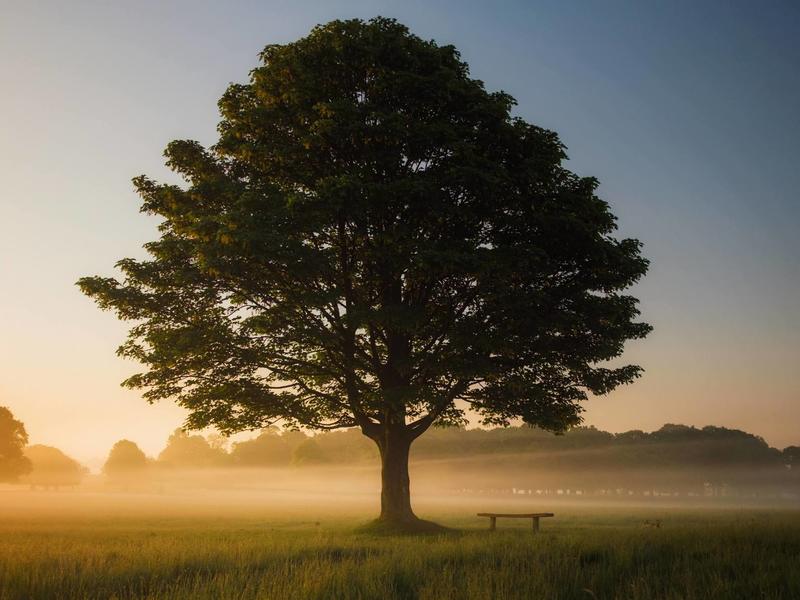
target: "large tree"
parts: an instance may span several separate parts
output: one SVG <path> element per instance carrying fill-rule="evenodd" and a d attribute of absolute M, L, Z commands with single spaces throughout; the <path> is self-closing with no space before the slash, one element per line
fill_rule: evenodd
<path fill-rule="evenodd" d="M 8 408 L 0 406 L 0 482 L 15 482 L 22 475 L 29 473 L 32 468 L 31 462 L 25 455 L 24 450 L 28 441 L 28 436 L 23 423 L 15 418 Z"/>
<path fill-rule="evenodd" d="M 504 425 L 515 419 L 557 432 L 580 422 L 581 403 L 589 393 L 602 394 L 639 376 L 639 366 L 610 366 L 628 340 L 645 336 L 651 328 L 637 320 L 637 300 L 623 292 L 648 269 L 637 239 L 615 239 L 615 218 L 596 193 L 596 179 L 577 176 L 564 167 L 565 149 L 556 134 L 511 116 L 514 100 L 504 92 L 489 93 L 469 73 L 456 48 L 420 39 L 392 19 L 333 21 L 294 43 L 266 46 L 248 84 L 232 84 L 220 101 L 219 141 L 208 149 L 193 141 L 171 141 L 165 152 L 167 165 L 184 178 L 185 186 L 158 183 L 142 175 L 133 180 L 146 213 L 161 217 L 160 239 L 146 245 L 151 259 L 118 261 L 123 278 L 91 277 L 79 280 L 80 289 L 133 326 L 120 354 L 142 362 L 147 369 L 124 383 L 143 390 L 148 401 L 170 398 L 189 410 L 188 427 L 215 426 L 223 432 L 263 428 L 275 422 L 318 430 L 357 427 L 377 444 L 382 460 L 381 519 L 392 524 L 415 525 L 409 494 L 408 459 L 410 444 L 433 424 L 462 423 L 467 406 L 489 424 Z"/>

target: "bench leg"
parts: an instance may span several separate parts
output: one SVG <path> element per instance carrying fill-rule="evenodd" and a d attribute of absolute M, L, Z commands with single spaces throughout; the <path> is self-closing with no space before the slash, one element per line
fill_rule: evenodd
<path fill-rule="evenodd" d="M 496 528 L 496 517 L 490 517 L 490 530 L 495 530 Z"/>
<path fill-rule="evenodd" d="M 532 528 L 533 532 L 538 532 L 539 530 L 539 518 L 537 517 L 533 517 L 532 520 Z"/>

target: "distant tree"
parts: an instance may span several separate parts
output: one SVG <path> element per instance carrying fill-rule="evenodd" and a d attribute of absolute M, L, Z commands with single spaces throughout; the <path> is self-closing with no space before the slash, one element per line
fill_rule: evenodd
<path fill-rule="evenodd" d="M 32 471 L 26 476 L 25 481 L 35 487 L 39 486 L 49 488 L 56 488 L 64 486 L 75 486 L 80 484 L 87 471 L 80 463 L 65 454 L 57 448 L 43 445 L 33 445 L 26 448 L 25 454 L 32 464 Z"/>
<path fill-rule="evenodd" d="M 144 452 L 139 448 L 137 444 L 129 440 L 123 439 L 114 444 L 103 467 L 103 472 L 108 476 L 114 478 L 123 478 L 140 476 L 148 465 L 148 460 Z"/>
<path fill-rule="evenodd" d="M 185 468 L 202 468 L 222 466 L 227 462 L 228 456 L 224 449 L 213 448 L 202 435 L 190 435 L 181 429 L 176 429 L 167 441 L 167 445 L 158 457 L 158 462 L 166 466 Z"/>
<path fill-rule="evenodd" d="M 281 438 L 293 449 L 300 444 L 305 441 L 308 437 L 304 432 L 297 430 L 283 430 L 281 434 Z"/>
<path fill-rule="evenodd" d="M 231 453 L 231 461 L 237 466 L 262 467 L 287 466 L 290 462 L 295 447 L 303 442 L 306 438 L 305 434 L 300 433 L 300 437 L 293 435 L 281 434 L 277 428 L 266 428 L 255 438 L 248 440 L 234 443 Z"/>
<path fill-rule="evenodd" d="M 622 432 L 615 435 L 617 441 L 625 443 L 637 443 L 647 439 L 648 434 L 641 430 L 629 430 L 631 431 Z"/>
<path fill-rule="evenodd" d="M 320 433 L 313 438 L 319 446 L 325 458 L 326 462 L 351 464 L 362 461 L 373 461 L 379 458 L 376 446 L 356 429 L 349 429 Z"/>
<path fill-rule="evenodd" d="M 225 436 L 218 433 L 213 433 L 205 437 L 208 444 L 213 450 L 228 454 L 229 439 Z"/>
<path fill-rule="evenodd" d="M 295 466 L 299 466 L 321 464 L 328 462 L 327 458 L 324 453 L 318 442 L 312 438 L 308 438 L 295 448 L 292 455 L 291 464 Z"/>
<path fill-rule="evenodd" d="M 28 436 L 22 421 L 16 420 L 8 408 L 0 406 L 0 482 L 15 482 L 21 476 L 31 471 L 32 467 L 30 460 L 24 455 L 24 449 L 28 441 Z"/>
<path fill-rule="evenodd" d="M 607 361 L 621 355 L 626 340 L 644 337 L 651 327 L 638 321 L 637 299 L 623 293 L 648 270 L 637 239 L 615 239 L 616 219 L 596 193 L 597 179 L 575 175 L 564 167 L 565 148 L 556 134 L 511 116 L 514 100 L 504 92 L 489 93 L 470 73 L 455 48 L 420 39 L 392 19 L 333 21 L 294 43 L 266 46 L 248 84 L 231 86 L 221 100 L 220 140 L 208 150 L 195 141 L 174 141 L 166 148 L 167 165 L 185 178 L 187 185 L 159 184 L 143 176 L 134 180 L 146 213 L 160 217 L 161 239 L 146 245 L 150 260 L 125 259 L 117 263 L 125 278 L 87 277 L 77 283 L 100 305 L 135 323 L 120 353 L 144 363 L 147 370 L 126 380 L 126 386 L 144 389 L 148 401 L 170 398 L 189 410 L 188 427 L 215 426 L 225 433 L 260 428 L 279 421 L 320 431 L 355 426 L 376 443 L 382 459 L 381 519 L 386 525 L 412 529 L 420 524 L 411 509 L 408 463 L 410 444 L 433 424 L 461 424 L 466 404 L 489 424 L 507 425 L 514 418 L 558 432 L 580 423 L 581 403 L 589 393 L 603 394 L 640 376 L 636 365 L 609 367 Z"/>

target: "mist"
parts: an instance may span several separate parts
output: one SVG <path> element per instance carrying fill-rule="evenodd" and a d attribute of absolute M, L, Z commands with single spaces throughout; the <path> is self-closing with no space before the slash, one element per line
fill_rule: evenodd
<path fill-rule="evenodd" d="M 57 473 L 48 478 L 36 468 L 22 485 L 0 487 L 0 502 L 5 516 L 74 517 L 103 515 L 112 518 L 127 516 L 173 517 L 204 516 L 223 519 L 232 516 L 311 524 L 346 517 L 363 520 L 379 512 L 381 487 L 380 462 L 353 433 L 311 437 L 295 432 L 280 434 L 271 430 L 263 434 L 275 445 L 293 439 L 296 447 L 282 466 L 248 466 L 232 460 L 243 451 L 215 449 L 201 436 L 176 433 L 158 459 L 148 458 L 136 467 L 114 471 L 109 465 L 100 473 L 83 472 L 79 481 Z M 436 457 L 435 442 L 454 436 L 465 438 L 492 435 L 484 431 L 473 433 L 460 430 L 433 432 L 429 445 L 422 444 L 412 453 L 410 469 L 414 507 L 420 514 L 460 514 L 467 517 L 483 510 L 510 511 L 567 511 L 620 507 L 648 509 L 750 507 L 797 507 L 800 499 L 800 474 L 794 465 L 783 465 L 782 454 L 769 448 L 769 455 L 779 458 L 774 465 L 753 465 L 753 458 L 711 462 L 686 461 L 683 465 L 670 464 L 669 455 L 684 454 L 699 443 L 658 442 L 646 448 L 664 463 L 660 468 L 649 464 L 641 444 L 630 450 L 640 464 L 629 464 L 614 444 L 597 447 L 508 452 L 478 453 Z M 575 445 L 578 434 L 545 438 L 552 445 Z M 501 430 L 497 434 L 537 437 L 542 433 L 529 430 Z M 194 453 L 179 453 L 175 442 L 193 447 Z M 349 459 L 340 461 L 330 449 L 336 445 Z M 355 443 L 345 453 L 344 437 Z M 703 444 L 707 456 L 713 454 L 713 445 Z M 174 461 L 192 463 L 196 466 L 178 466 Z M 278 460 L 275 455 L 264 455 L 262 460 Z M 213 465 L 208 452 L 221 461 Z M 355 460 L 359 447 L 365 453 Z"/>

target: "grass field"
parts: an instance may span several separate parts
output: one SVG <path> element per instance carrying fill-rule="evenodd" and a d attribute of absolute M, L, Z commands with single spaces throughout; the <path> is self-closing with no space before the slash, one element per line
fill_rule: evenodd
<path fill-rule="evenodd" d="M 487 532 L 485 521 L 474 516 L 474 507 L 431 503 L 418 513 L 455 529 L 452 534 L 433 537 L 381 537 L 357 532 L 373 507 L 323 510 L 317 506 L 287 501 L 269 508 L 227 501 L 199 501 L 190 495 L 171 503 L 146 495 L 133 495 L 110 503 L 98 496 L 76 494 L 44 495 L 6 493 L 0 500 L 0 599 L 109 598 L 222 599 L 276 598 L 363 599 L 458 598 L 503 599 L 610 599 L 800 598 L 800 512 L 728 509 L 719 511 L 658 508 L 607 508 L 553 507 L 557 518 L 544 520 L 542 532 L 532 535 L 528 522 L 500 521 L 498 532 Z M 643 523 L 656 519 L 663 521 L 659 529 Z"/>

